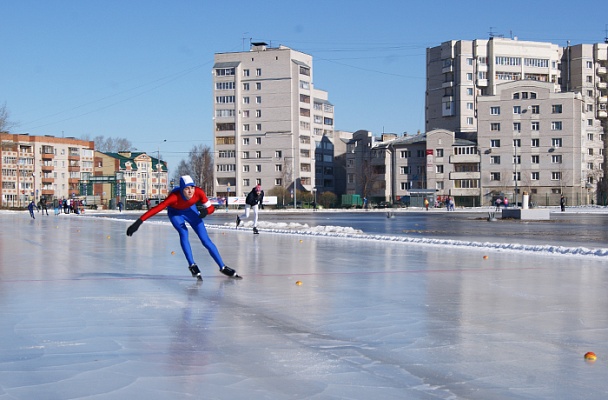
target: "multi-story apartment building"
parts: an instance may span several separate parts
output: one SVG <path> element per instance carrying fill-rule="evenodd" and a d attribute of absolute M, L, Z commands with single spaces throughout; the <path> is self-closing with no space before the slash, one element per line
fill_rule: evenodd
<path fill-rule="evenodd" d="M 95 174 L 85 183 L 90 187 L 89 191 L 98 195 L 103 195 L 102 204 L 108 203 L 112 206 L 120 201 L 126 204 L 132 202 L 143 202 L 149 200 L 155 203 L 167 197 L 169 189 L 168 171 L 166 162 L 142 152 L 101 152 L 95 151 Z"/>
<path fill-rule="evenodd" d="M 479 156 L 476 143 L 463 139 L 458 139 L 452 131 L 440 129 L 412 136 L 383 135 L 379 138 L 374 137 L 370 131 L 357 131 L 347 146 L 347 194 L 359 194 L 367 198 L 373 203 L 384 201 L 421 206 L 425 197 L 432 203 L 436 200 L 441 201 L 448 197 L 456 197 L 460 206 L 476 206 L 480 205 L 478 184 L 480 179 L 479 164 Z"/>
<path fill-rule="evenodd" d="M 94 142 L 69 137 L 61 138 L 50 136 L 31 136 L 27 134 L 16 134 L 0 133 L 0 165 L 1 175 L 0 198 L 2 207 L 21 207 L 26 205 L 29 200 L 38 200 L 43 196 L 49 201 L 56 199 L 68 198 L 80 195 L 80 181 L 87 178 L 93 174 L 94 148 Z"/>
<path fill-rule="evenodd" d="M 608 127 L 606 111 L 607 53 L 608 44 L 579 45 L 562 48 L 552 43 L 530 42 L 494 37 L 487 40 L 463 41 L 450 41 L 427 50 L 426 131 L 440 128 L 455 131 L 456 137 L 478 141 L 481 153 L 482 199 L 486 205 L 498 191 L 518 195 L 523 185 L 539 199 L 553 204 L 562 193 L 568 196 L 571 204 L 585 203 L 587 196 L 594 198 L 597 187 L 607 167 L 604 161 L 605 134 Z M 544 150 L 553 149 L 548 161 L 536 153 L 545 143 L 562 138 L 562 146 L 559 150 L 550 143 Z M 500 154 L 495 141 L 500 139 L 501 143 Z M 504 147 L 504 140 L 508 141 L 508 151 Z M 561 105 L 563 112 L 554 111 Z M 524 168 L 516 171 L 521 162 Z M 507 152 L 512 154 L 505 160 Z M 495 163 L 500 159 L 500 167 Z"/>
<path fill-rule="evenodd" d="M 334 107 L 328 100 L 327 92 L 315 88 L 313 82 L 313 57 L 283 46 L 270 47 L 265 43 L 252 43 L 250 52 L 216 53 L 213 69 L 214 162 L 215 190 L 217 196 L 245 195 L 257 184 L 262 185 L 266 192 L 275 187 L 312 191 L 314 189 L 323 190 L 315 180 L 315 155 L 316 143 L 328 136 L 333 141 L 334 121 Z"/>

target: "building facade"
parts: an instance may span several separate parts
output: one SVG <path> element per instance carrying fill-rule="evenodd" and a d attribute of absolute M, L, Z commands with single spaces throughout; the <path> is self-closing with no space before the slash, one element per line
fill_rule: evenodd
<path fill-rule="evenodd" d="M 31 200 L 39 201 L 42 196 L 48 201 L 80 196 L 80 181 L 87 178 L 93 174 L 94 164 L 94 142 L 70 138 L 60 138 L 52 136 L 31 136 L 27 134 L 16 134 L 0 133 L 0 168 L 1 174 L 0 199 L 2 207 L 24 207 Z"/>
<path fill-rule="evenodd" d="M 273 48 L 264 43 L 252 43 L 250 52 L 216 53 L 213 69 L 214 168 L 216 196 L 243 196 L 259 183 L 267 192 L 275 187 L 312 191 L 319 186 L 315 179 L 315 151 L 318 143 L 326 136 L 333 139 L 334 123 L 334 107 L 328 100 L 328 93 L 315 88 L 313 82 L 313 61 L 312 56 L 281 46 Z"/>
<path fill-rule="evenodd" d="M 454 131 L 458 138 L 477 141 L 481 157 L 480 199 L 487 205 L 499 191 L 520 197 L 523 186 L 541 204 L 555 204 L 562 194 L 568 197 L 570 204 L 585 204 L 594 199 L 601 201 L 598 191 L 607 167 L 604 158 L 606 143 L 604 139 L 608 126 L 606 87 L 607 83 L 608 43 L 583 44 L 562 48 L 552 43 L 530 42 L 494 37 L 487 40 L 463 41 L 450 41 L 427 50 L 426 127 L 427 131 L 439 128 Z"/>
<path fill-rule="evenodd" d="M 142 152 L 101 152 L 95 151 L 95 174 L 85 183 L 92 189 L 96 196 L 102 196 L 102 204 L 117 204 L 120 200 L 127 206 L 133 203 L 151 202 L 155 204 L 167 197 L 169 190 L 168 171 L 166 162 Z"/>

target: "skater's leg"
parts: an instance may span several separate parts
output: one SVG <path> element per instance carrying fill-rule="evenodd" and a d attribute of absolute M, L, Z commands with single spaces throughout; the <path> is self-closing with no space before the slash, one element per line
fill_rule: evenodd
<path fill-rule="evenodd" d="M 241 220 L 249 218 L 251 206 L 247 204 L 245 206 L 245 210 L 244 214 L 240 216 L 240 218 Z"/>
<path fill-rule="evenodd" d="M 173 226 L 179 234 L 180 240 L 180 244 L 183 252 L 190 266 L 195 263 L 193 259 L 191 247 L 188 238 L 188 231 L 186 226 L 184 217 L 181 215 L 170 215 L 169 218 Z"/>
<path fill-rule="evenodd" d="M 253 211 L 254 221 L 253 227 L 256 228 L 257 228 L 258 220 L 258 210 L 259 206 L 257 204 L 252 207 Z"/>
<path fill-rule="evenodd" d="M 202 219 L 197 215 L 193 213 L 192 214 L 188 213 L 186 219 L 194 231 L 198 236 L 201 242 L 215 262 L 220 270 L 224 266 L 224 262 L 216 245 L 210 239 Z"/>

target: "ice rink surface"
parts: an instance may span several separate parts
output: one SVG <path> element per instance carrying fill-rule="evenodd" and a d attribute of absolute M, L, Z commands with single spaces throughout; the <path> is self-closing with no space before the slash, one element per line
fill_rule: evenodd
<path fill-rule="evenodd" d="M 132 238 L 125 235 L 129 221 L 88 216 L 39 216 L 33 221 L 25 212 L 0 214 L 0 400 L 29 399 L 487 399 L 608 399 L 608 268 L 606 256 L 551 253 L 486 247 L 459 247 L 342 236 L 324 236 L 265 231 L 253 236 L 250 230 L 218 225 L 208 229 L 224 260 L 245 278 L 237 282 L 221 275 L 201 244 L 191 236 L 195 257 L 205 279 L 200 285 L 190 276 L 175 231 L 161 216 L 145 223 Z M 599 356 L 595 363 L 586 362 L 582 356 L 590 350 Z"/>

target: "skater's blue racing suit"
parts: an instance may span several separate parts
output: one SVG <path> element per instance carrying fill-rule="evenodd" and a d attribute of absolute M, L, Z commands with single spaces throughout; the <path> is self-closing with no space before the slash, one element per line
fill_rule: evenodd
<path fill-rule="evenodd" d="M 201 242 L 221 270 L 224 265 L 223 261 L 216 246 L 209 237 L 202 219 L 205 216 L 213 213 L 215 209 L 201 188 L 195 187 L 194 195 L 188 201 L 182 194 L 183 186 L 173 190 L 165 200 L 149 210 L 140 217 L 141 222 L 146 220 L 166 208 L 168 212 L 168 216 L 173 226 L 179 234 L 181 247 L 189 265 L 195 264 L 192 253 L 186 222 L 191 226 L 198 236 Z M 200 202 L 204 208 L 199 215 L 196 204 Z"/>

